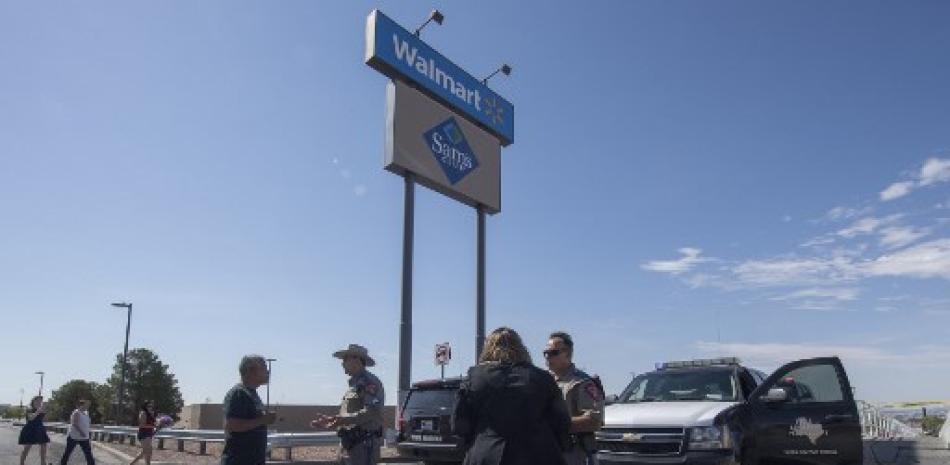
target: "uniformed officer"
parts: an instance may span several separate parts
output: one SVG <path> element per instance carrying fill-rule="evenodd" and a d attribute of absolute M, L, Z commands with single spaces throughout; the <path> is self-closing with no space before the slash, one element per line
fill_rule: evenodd
<path fill-rule="evenodd" d="M 348 348 L 335 352 L 333 356 L 341 359 L 345 373 L 350 377 L 349 386 L 343 398 L 339 415 L 332 416 L 320 415 L 310 424 L 314 427 L 327 428 L 337 428 L 341 441 L 341 463 L 348 465 L 374 465 L 379 461 L 383 429 L 384 388 L 380 380 L 365 368 L 375 366 L 375 361 L 370 357 L 366 348 L 356 344 L 350 344 Z"/>
<path fill-rule="evenodd" d="M 573 341 L 570 335 L 564 332 L 555 332 L 550 335 L 546 348 L 543 353 L 548 367 L 563 394 L 571 420 L 571 446 L 564 454 L 568 465 L 594 464 L 595 442 L 594 433 L 603 426 L 603 418 L 604 400 L 602 390 L 598 382 L 582 371 L 577 369 L 573 363 Z"/>

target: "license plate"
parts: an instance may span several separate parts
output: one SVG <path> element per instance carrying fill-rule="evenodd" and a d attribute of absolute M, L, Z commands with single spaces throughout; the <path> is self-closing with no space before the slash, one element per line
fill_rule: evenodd
<path fill-rule="evenodd" d="M 410 435 L 410 439 L 414 441 L 421 442 L 441 442 L 442 438 L 437 435 L 424 435 L 414 434 Z"/>

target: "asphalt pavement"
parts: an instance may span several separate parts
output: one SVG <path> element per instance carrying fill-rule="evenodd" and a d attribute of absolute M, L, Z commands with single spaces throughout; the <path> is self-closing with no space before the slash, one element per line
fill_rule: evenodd
<path fill-rule="evenodd" d="M 865 441 L 864 465 L 950 465 L 950 450 L 935 438 L 923 438 L 913 441 Z M 20 428 L 7 424 L 0 424 L 0 465 L 19 465 L 19 454 L 22 449 L 17 443 Z M 52 441 L 48 447 L 47 462 L 57 465 L 64 452 L 66 440 L 60 435 L 50 434 Z M 98 465 L 124 465 L 125 461 L 100 448 L 94 446 L 93 453 Z M 77 447 L 67 465 L 84 465 L 85 461 L 81 451 Z M 39 450 L 35 445 L 27 460 L 26 465 L 40 465 Z"/>
<path fill-rule="evenodd" d="M 950 450 L 936 438 L 928 437 L 912 441 L 865 441 L 864 465 L 950 465 Z"/>
<path fill-rule="evenodd" d="M 22 447 L 17 444 L 20 428 L 5 423 L 0 425 L 0 465 L 19 465 L 19 459 Z M 52 442 L 48 445 L 47 456 L 47 462 L 58 465 L 64 453 L 65 447 L 65 440 L 62 435 L 50 434 Z M 97 465 L 116 465 L 125 464 L 121 460 L 99 448 L 93 447 L 93 454 Z M 34 446 L 27 457 L 26 465 L 40 465 L 39 446 Z M 68 461 L 68 465 L 84 465 L 85 461 L 81 450 L 77 447 Z"/>

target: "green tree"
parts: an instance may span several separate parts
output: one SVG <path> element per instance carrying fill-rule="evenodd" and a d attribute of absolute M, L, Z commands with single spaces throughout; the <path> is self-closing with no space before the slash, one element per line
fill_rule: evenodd
<path fill-rule="evenodd" d="M 10 419 L 20 419 L 24 417 L 25 407 L 15 406 L 6 407 L 2 413 L 2 417 Z"/>
<path fill-rule="evenodd" d="M 146 400 L 152 401 L 156 411 L 170 415 L 177 420 L 178 415 L 184 404 L 175 376 L 171 373 L 167 364 L 163 364 L 157 355 L 148 349 L 139 348 L 129 351 L 124 394 L 124 405 L 120 407 L 122 413 L 119 420 L 120 424 L 137 424 L 137 417 L 140 405 Z M 112 375 L 106 383 L 111 392 L 118 393 L 122 372 L 122 353 L 117 355 Z"/>
<path fill-rule="evenodd" d="M 925 433 L 929 435 L 936 436 L 938 435 L 943 425 L 945 420 L 943 417 L 932 416 L 928 416 L 923 418 L 921 426 Z"/>
<path fill-rule="evenodd" d="M 47 419 L 55 421 L 68 421 L 70 415 L 77 405 L 79 400 L 84 399 L 89 401 L 89 410 L 90 418 L 93 423 L 102 423 L 101 407 L 95 395 L 99 385 L 97 383 L 79 379 L 68 382 L 53 391 L 48 402 L 48 408 Z"/>

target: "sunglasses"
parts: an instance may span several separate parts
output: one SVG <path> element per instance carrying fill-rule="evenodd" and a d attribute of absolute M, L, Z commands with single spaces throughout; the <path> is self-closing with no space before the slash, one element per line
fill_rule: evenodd
<path fill-rule="evenodd" d="M 548 358 L 560 355 L 563 351 L 559 349 L 549 349 L 543 351 L 543 355 Z"/>

